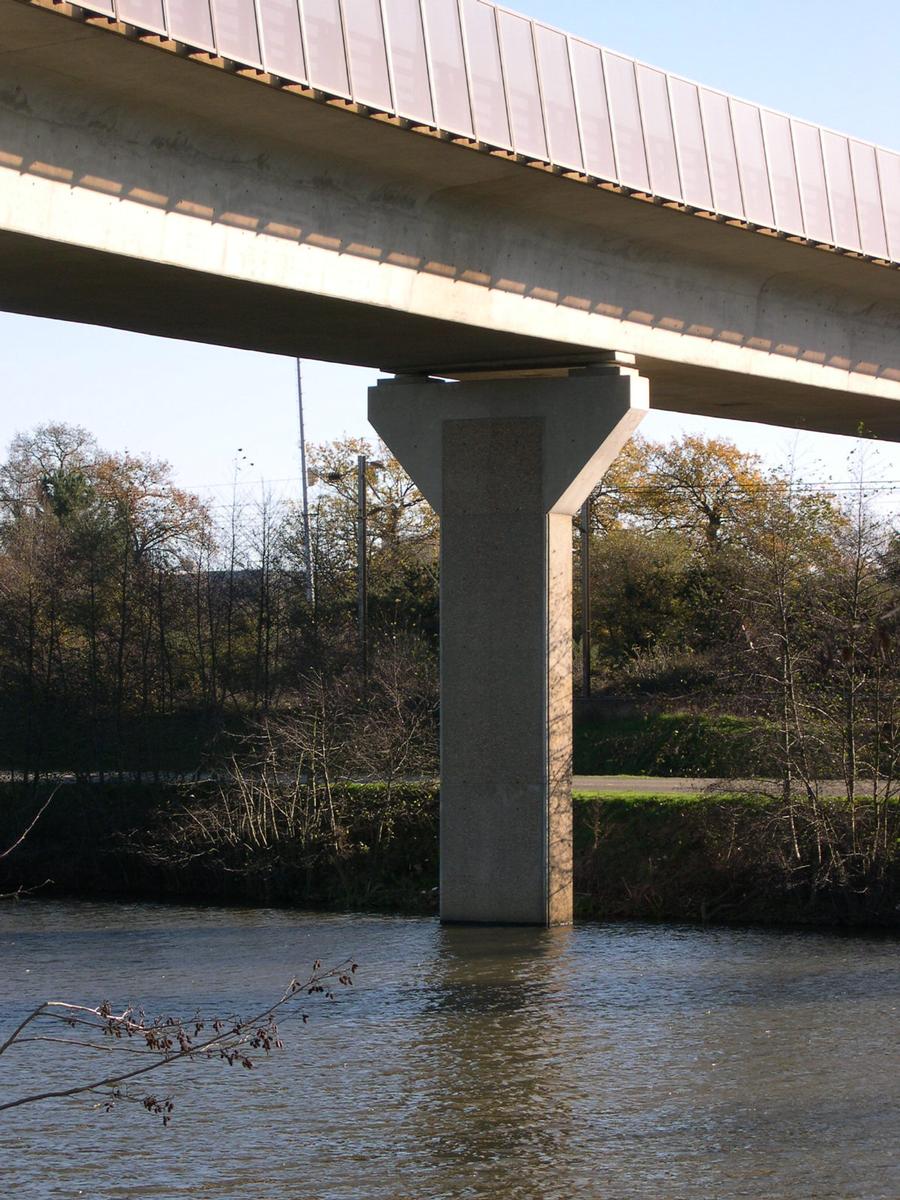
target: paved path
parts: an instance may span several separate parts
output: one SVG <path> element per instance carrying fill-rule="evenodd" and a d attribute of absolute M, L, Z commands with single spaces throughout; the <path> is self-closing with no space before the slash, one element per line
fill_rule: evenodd
<path fill-rule="evenodd" d="M 695 794 L 705 792 L 737 792 L 756 789 L 771 792 L 780 790 L 780 781 L 756 779 L 733 780 L 691 777 L 661 777 L 614 775 L 576 775 L 573 779 L 573 790 L 578 792 L 617 793 L 631 793 L 659 795 Z M 819 784 L 820 795 L 836 797 L 845 794 L 845 783 L 841 780 L 822 780 Z M 863 796 L 867 785 L 860 780 L 858 793 Z"/>
<path fill-rule="evenodd" d="M 612 794 L 678 795 L 708 792 L 733 792 L 763 788 L 770 791 L 780 786 L 775 780 L 731 780 L 696 777 L 663 777 L 620 775 L 575 775 L 573 779 L 573 791 Z M 155 777 L 148 771 L 141 776 L 127 771 L 122 777 L 124 782 L 142 782 L 148 786 L 158 783 L 192 783 L 202 781 L 212 781 L 215 777 L 207 772 L 198 774 L 163 772 Z M 836 780 L 820 781 L 820 794 L 835 796 L 843 794 L 844 782 Z M 56 774 L 43 777 L 42 783 L 76 782 L 73 774 Z M 120 780 L 116 772 L 109 772 L 105 777 L 106 782 L 115 783 Z M 9 772 L 0 772 L 0 783 L 10 779 Z M 438 782 L 420 777 L 407 782 Z M 92 775 L 89 781 L 99 782 L 99 776 Z"/>
<path fill-rule="evenodd" d="M 715 789 L 732 790 L 748 785 L 748 781 L 724 781 L 715 779 L 691 777 L 660 777 L 616 775 L 575 775 L 573 779 L 573 790 L 578 791 L 617 793 L 675 794 L 694 793 Z"/>

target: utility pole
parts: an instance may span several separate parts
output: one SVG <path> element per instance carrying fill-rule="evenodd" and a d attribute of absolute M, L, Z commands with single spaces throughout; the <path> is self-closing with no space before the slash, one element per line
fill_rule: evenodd
<path fill-rule="evenodd" d="M 367 562 L 367 457 L 359 454 L 357 462 L 358 506 L 357 580 L 358 586 L 358 623 L 360 666 L 364 690 L 367 685 L 368 667 L 367 607 L 368 603 Z"/>
<path fill-rule="evenodd" d="M 306 457 L 302 381 L 301 359 L 297 358 L 296 362 L 301 466 L 302 504 L 303 538 L 304 542 L 305 586 L 307 601 L 312 605 L 314 597 L 314 587 L 311 546 L 308 495 L 308 481 Z"/>
<path fill-rule="evenodd" d="M 590 497 L 582 504 L 581 515 L 581 587 L 582 629 L 582 696 L 588 699 L 591 695 L 591 595 L 590 572 Z"/>

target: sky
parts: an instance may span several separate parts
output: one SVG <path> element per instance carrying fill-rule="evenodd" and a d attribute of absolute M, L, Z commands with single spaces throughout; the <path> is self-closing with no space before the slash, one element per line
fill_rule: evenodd
<path fill-rule="evenodd" d="M 169 340 L 0 312 L 0 451 L 19 432 L 52 420 L 85 425 L 106 449 L 151 455 L 170 461 L 179 483 L 209 498 L 230 496 L 237 464 L 240 487 L 253 490 L 265 482 L 284 495 L 299 490 L 296 366 L 291 359 Z M 900 148 L 900 79 L 895 50 L 900 41 L 900 5 L 894 0 L 750 0 L 724 0 L 700 6 L 653 0 L 627 5 L 609 0 L 521 0 L 509 7 L 653 64 L 769 106 L 895 148 Z M 851 479 L 848 457 L 858 444 L 852 439 L 652 412 L 641 425 L 643 434 L 660 440 L 688 432 L 727 437 L 776 465 L 793 458 L 802 477 Z M 309 361 L 302 364 L 307 440 L 324 441 L 346 434 L 374 437 L 365 417 L 367 387 L 378 377 L 374 371 Z M 867 452 L 866 475 L 871 480 L 899 481 L 879 491 L 879 507 L 900 511 L 900 445 L 883 444 Z"/>

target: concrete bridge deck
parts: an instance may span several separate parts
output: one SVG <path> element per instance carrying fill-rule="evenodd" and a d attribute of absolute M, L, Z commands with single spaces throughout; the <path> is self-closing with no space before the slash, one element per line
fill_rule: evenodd
<path fill-rule="evenodd" d="M 368 106 L 278 75 L 172 39 L 141 39 L 135 10 L 120 2 L 123 20 L 78 21 L 72 5 L 0 0 L 0 290 L 5 308 L 248 348 L 455 377 L 497 368 L 549 368 L 593 361 L 599 351 L 628 352 L 651 383 L 654 407 L 852 434 L 895 435 L 900 407 L 900 272 L 886 260 L 796 234 L 711 210 L 542 160 Z M 868 147 L 885 181 L 881 239 L 893 238 L 893 155 Z M 836 199 L 810 188 L 827 210 L 837 212 Z M 846 154 L 860 156 L 864 144 L 845 138 Z"/>

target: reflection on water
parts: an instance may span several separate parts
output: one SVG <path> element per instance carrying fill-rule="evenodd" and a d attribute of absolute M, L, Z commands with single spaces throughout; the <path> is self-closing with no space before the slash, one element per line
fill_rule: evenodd
<path fill-rule="evenodd" d="M 437 930 L 434 967 L 426 986 L 420 1025 L 424 1052 L 416 1066 L 429 1074 L 430 1104 L 419 1110 L 410 1141 L 421 1146 L 439 1169 L 442 1188 L 449 1190 L 457 1181 L 468 1186 L 470 1195 L 547 1195 L 555 1157 L 566 1153 L 560 1129 L 570 1122 L 571 1075 L 558 1051 L 559 995 L 568 970 L 566 953 L 573 933 L 569 930 L 539 931 L 498 929 L 447 928 Z"/>
<path fill-rule="evenodd" d="M 40 998 L 140 1000 L 152 1011 L 248 1011 L 276 995 L 288 977 L 313 961 L 356 957 L 361 965 L 357 988 L 284 1029 L 287 1050 L 251 1074 L 215 1064 L 172 1072 L 176 1122 L 167 1130 L 135 1108 L 107 1118 L 81 1103 L 27 1107 L 0 1119 L 4 1193 L 22 1200 L 49 1197 L 191 1197 L 249 1200 L 595 1197 L 604 1200 L 757 1197 L 775 1200 L 897 1200 L 900 1196 L 898 1006 L 900 975 L 896 940 L 821 934 L 630 926 L 591 926 L 549 931 L 440 927 L 431 921 L 299 913 L 33 901 L 0 909 L 0 1033 Z M 15 1095 L 72 1069 L 47 1047 L 0 1058 L 0 1090 Z"/>

